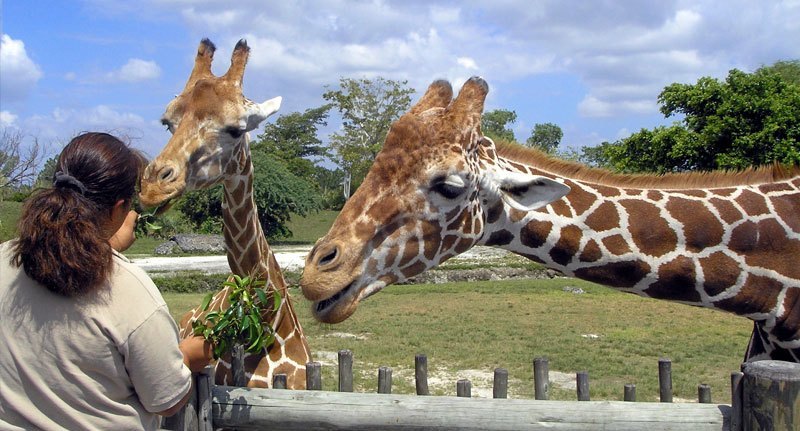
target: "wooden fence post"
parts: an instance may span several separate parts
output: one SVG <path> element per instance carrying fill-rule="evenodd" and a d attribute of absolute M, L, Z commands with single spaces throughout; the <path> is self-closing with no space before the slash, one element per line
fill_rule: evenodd
<path fill-rule="evenodd" d="M 709 385 L 705 384 L 699 384 L 698 387 L 698 403 L 711 403 L 711 389 Z"/>
<path fill-rule="evenodd" d="M 590 401 L 589 384 L 589 376 L 587 371 L 581 371 L 576 374 L 577 392 L 577 401 Z"/>
<path fill-rule="evenodd" d="M 383 366 L 379 368 L 378 377 L 378 393 L 383 394 L 392 394 L 392 368 Z"/>
<path fill-rule="evenodd" d="M 240 344 L 235 344 L 231 350 L 231 369 L 233 381 L 233 386 L 240 387 L 247 387 L 247 380 L 244 365 L 244 346 Z"/>
<path fill-rule="evenodd" d="M 507 398 L 508 388 L 508 371 L 503 368 L 497 368 L 494 370 L 493 389 L 493 398 Z"/>
<path fill-rule="evenodd" d="M 624 387 L 624 401 L 631 402 L 635 402 L 636 400 L 636 385 L 634 384 L 625 384 Z"/>
<path fill-rule="evenodd" d="M 196 384 L 198 400 L 197 404 L 198 412 L 198 422 L 197 431 L 210 431 L 214 430 L 212 416 L 212 404 L 214 380 L 214 370 L 213 366 L 209 365 L 199 372 L 196 380 Z"/>
<path fill-rule="evenodd" d="M 742 388 L 743 372 L 733 372 L 731 375 L 731 408 L 730 431 L 742 431 L 742 406 L 743 402 L 742 397 Z"/>
<path fill-rule="evenodd" d="M 416 395 L 429 395 L 429 392 L 427 376 L 428 373 L 427 356 L 423 354 L 417 354 L 415 357 L 415 375 Z"/>
<path fill-rule="evenodd" d="M 457 381 L 457 397 L 462 397 L 471 398 L 471 384 L 470 380 L 465 379 L 461 379 Z"/>
<path fill-rule="evenodd" d="M 671 373 L 671 359 L 661 358 L 658 362 L 660 398 L 660 402 L 666 402 L 670 403 L 673 402 L 672 380 Z"/>
<path fill-rule="evenodd" d="M 322 390 L 321 369 L 321 364 L 318 362 L 310 362 L 306 364 L 306 390 Z"/>
<path fill-rule="evenodd" d="M 338 352 L 339 366 L 339 392 L 353 392 L 353 355 L 351 350 L 341 350 Z"/>
<path fill-rule="evenodd" d="M 271 386 L 275 389 L 286 389 L 287 387 L 287 375 L 285 374 L 275 374 L 273 377 L 273 386 Z"/>
<path fill-rule="evenodd" d="M 743 389 L 742 427 L 744 431 L 767 430 L 773 431 L 796 430 L 800 429 L 800 364 L 782 361 L 766 360 L 747 363 L 743 364 L 743 372 L 742 391 Z"/>
<path fill-rule="evenodd" d="M 549 382 L 548 359 L 544 357 L 539 357 L 534 359 L 534 392 L 536 400 L 549 400 Z"/>

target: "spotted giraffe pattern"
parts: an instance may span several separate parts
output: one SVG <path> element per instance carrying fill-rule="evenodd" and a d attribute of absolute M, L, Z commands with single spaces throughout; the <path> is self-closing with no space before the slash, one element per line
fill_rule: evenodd
<path fill-rule="evenodd" d="M 223 183 L 223 232 L 231 271 L 237 275 L 256 277 L 266 281 L 268 292 L 279 292 L 282 300 L 277 311 L 265 310 L 261 317 L 276 329 L 275 341 L 262 352 L 244 355 L 245 373 L 250 387 L 271 387 L 275 374 L 287 374 L 287 388 L 305 389 L 305 364 L 311 360 L 310 350 L 278 264 L 259 223 L 253 192 L 253 170 L 247 133 L 279 108 L 280 98 L 257 104 L 241 96 L 241 82 L 249 50 L 245 42 L 241 41 L 235 46 L 230 70 L 222 77 L 213 76 L 210 67 L 215 47 L 209 40 L 203 40 L 199 46 L 194 68 L 183 93 L 169 103 L 162 120 L 173 135 L 161 153 L 148 165 L 143 176 L 140 199 L 147 206 L 166 206 L 186 190 L 204 189 L 219 183 Z M 207 312 L 192 308 L 180 321 L 181 337 L 192 336 L 192 322 L 210 312 L 228 307 L 229 287 L 214 294 Z M 232 385 L 230 355 L 226 354 L 216 363 L 216 380 L 218 384 Z"/>
<path fill-rule="evenodd" d="M 640 295 L 726 311 L 752 319 L 756 327 L 744 358 L 800 361 L 800 240 L 800 168 L 771 167 L 736 173 L 682 174 L 663 176 L 624 176 L 552 159 L 538 152 L 513 145 L 497 145 L 481 135 L 478 126 L 487 87 L 479 78 L 469 80 L 454 101 L 447 97 L 448 83 L 435 82 L 412 110 L 394 124 L 363 185 L 347 203 L 328 233 L 309 254 L 301 283 L 305 295 L 315 303 L 315 316 L 322 321 L 341 321 L 353 313 L 359 301 L 395 281 L 410 277 L 478 244 L 505 248 L 568 274 Z M 527 199 L 538 199 L 538 205 L 524 205 Z M 547 180 L 561 185 L 561 190 Z"/>

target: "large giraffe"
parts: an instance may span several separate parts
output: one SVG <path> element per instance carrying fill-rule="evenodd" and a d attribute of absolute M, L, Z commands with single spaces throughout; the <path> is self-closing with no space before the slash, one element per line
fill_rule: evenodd
<path fill-rule="evenodd" d="M 433 83 L 421 100 L 392 126 L 384 145 L 361 187 L 349 200 L 326 236 L 319 240 L 307 258 L 301 285 L 304 295 L 313 302 L 316 319 L 334 323 L 350 317 L 360 301 L 389 284 L 413 276 L 477 244 L 502 247 L 568 274 L 643 296 L 674 301 L 731 312 L 754 320 L 754 331 L 745 356 L 746 360 L 775 359 L 800 362 L 800 167 L 769 167 L 735 173 L 685 174 L 650 176 L 619 175 L 548 157 L 536 151 L 512 145 L 497 145 L 480 134 L 479 124 L 488 86 L 481 78 L 471 78 L 453 101 L 450 84 L 441 80 Z M 539 177 L 553 178 L 558 186 Z M 553 204 L 536 209 L 542 202 Z"/>
<path fill-rule="evenodd" d="M 224 224 L 223 229 L 229 265 L 233 274 L 255 276 L 267 281 L 268 290 L 280 292 L 283 299 L 277 311 L 268 310 L 262 317 L 276 329 L 275 341 L 261 353 L 246 355 L 245 364 L 249 387 L 271 387 L 274 374 L 287 374 L 287 387 L 294 389 L 305 389 L 305 365 L 310 359 L 310 351 L 304 334 L 296 315 L 281 271 L 261 228 L 253 195 L 253 167 L 250 154 L 248 133 L 280 107 L 280 97 L 258 104 L 242 96 L 242 79 L 250 49 L 244 40 L 240 40 L 233 51 L 231 65 L 227 73 L 219 77 L 213 75 L 210 68 L 216 46 L 205 38 L 199 45 L 193 69 L 183 92 L 168 104 L 161 121 L 173 135 L 160 154 L 146 167 L 141 184 L 140 200 L 144 206 L 161 206 L 160 211 L 186 191 L 207 188 L 222 182 L 224 191 L 222 207 Z M 216 379 L 219 384 L 231 384 L 230 359 L 228 354 L 217 362 Z M 180 324 L 182 338 L 192 335 L 191 322 L 203 314 L 194 308 L 183 317 Z M 227 307 L 228 287 L 215 294 L 208 311 Z"/>

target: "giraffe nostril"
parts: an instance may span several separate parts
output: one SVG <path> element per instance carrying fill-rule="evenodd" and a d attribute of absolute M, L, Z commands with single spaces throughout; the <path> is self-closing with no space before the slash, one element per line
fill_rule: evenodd
<path fill-rule="evenodd" d="M 174 169 L 170 167 L 167 167 L 162 170 L 159 176 L 159 180 L 162 181 L 167 181 L 171 180 L 174 176 Z"/>
<path fill-rule="evenodd" d="M 329 266 L 335 262 L 338 256 L 338 247 L 333 246 L 331 250 L 327 251 L 328 252 L 323 251 L 324 254 L 321 253 L 322 255 L 318 262 L 319 267 Z"/>

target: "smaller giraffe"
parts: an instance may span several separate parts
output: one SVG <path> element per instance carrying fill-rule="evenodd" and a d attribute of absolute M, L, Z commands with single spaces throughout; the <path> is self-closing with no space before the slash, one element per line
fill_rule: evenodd
<path fill-rule="evenodd" d="M 221 77 L 214 76 L 210 68 L 216 46 L 205 38 L 199 45 L 193 70 L 182 93 L 169 103 L 161 120 L 173 135 L 162 151 L 145 169 L 141 185 L 140 200 L 144 206 L 159 206 L 162 212 L 186 191 L 208 188 L 221 182 L 223 186 L 223 232 L 231 271 L 237 275 L 256 277 L 266 281 L 268 291 L 281 293 L 282 301 L 277 311 L 265 310 L 262 319 L 270 323 L 276 332 L 274 342 L 259 354 L 246 354 L 244 361 L 248 387 L 271 387 L 274 374 L 286 374 L 288 389 L 305 389 L 305 365 L 312 358 L 305 336 L 296 315 L 280 268 L 261 228 L 253 195 L 253 167 L 250 154 L 248 132 L 253 130 L 269 116 L 278 110 L 281 101 L 280 97 L 258 104 L 242 96 L 242 79 L 249 52 L 246 42 L 242 39 L 235 45 L 229 71 Z M 231 384 L 230 354 L 217 361 L 216 380 L 218 384 Z M 180 324 L 182 337 L 192 336 L 191 323 L 206 313 L 193 309 L 182 318 Z M 208 312 L 228 307 L 228 287 L 214 294 Z"/>
<path fill-rule="evenodd" d="M 468 80 L 454 100 L 449 82 L 435 81 L 419 102 L 393 125 L 382 148 L 362 185 L 348 201 L 326 236 L 319 240 L 307 258 L 301 283 L 304 295 L 314 302 L 315 318 L 325 322 L 339 322 L 352 315 L 360 301 L 391 283 L 411 277 L 479 244 L 502 247 L 564 273 L 638 295 L 731 312 L 755 321 L 745 360 L 774 359 L 800 363 L 800 167 L 774 166 L 734 173 L 728 172 L 678 174 L 665 176 L 616 174 L 548 157 L 539 152 L 510 144 L 497 145 L 481 135 L 479 126 L 488 86 L 480 77 Z"/>

